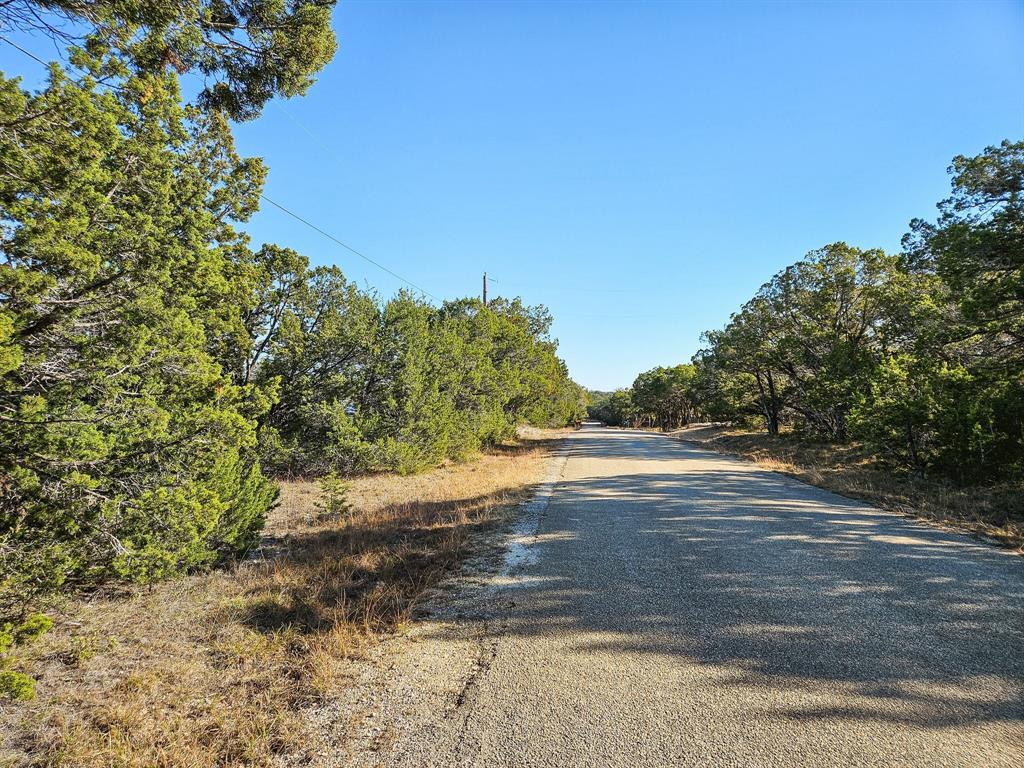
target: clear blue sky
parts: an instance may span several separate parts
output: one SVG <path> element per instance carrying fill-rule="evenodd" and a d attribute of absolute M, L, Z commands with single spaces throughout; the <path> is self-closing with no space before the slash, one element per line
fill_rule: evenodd
<path fill-rule="evenodd" d="M 263 156 L 271 168 L 266 193 L 438 297 L 478 294 L 484 269 L 495 277 L 492 292 L 548 305 L 571 373 L 582 385 L 604 389 L 628 385 L 637 373 L 653 366 L 685 362 L 698 347 L 701 330 L 718 326 L 771 275 L 809 250 L 834 241 L 896 249 L 911 217 L 930 217 L 949 187 L 945 168 L 956 153 L 972 154 L 1004 138 L 1024 139 L 1024 3 L 674 4 L 342 2 L 334 17 L 341 50 L 305 98 L 270 104 L 261 120 L 236 128 L 240 151 Z M 256 243 L 271 241 L 297 248 L 318 263 L 337 263 L 349 276 L 390 296 L 402 284 L 267 205 L 248 227 Z M 0 64 L 5 72 L 33 72 L 32 62 L 0 44 Z"/>

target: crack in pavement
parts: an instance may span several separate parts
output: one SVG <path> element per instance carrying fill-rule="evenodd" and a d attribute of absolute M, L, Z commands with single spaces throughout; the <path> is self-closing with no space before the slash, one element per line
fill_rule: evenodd
<path fill-rule="evenodd" d="M 651 433 L 586 427 L 570 437 L 537 498 L 523 506 L 504 553 L 491 550 L 487 572 L 468 570 L 435 604 L 437 612 L 409 636 L 399 668 L 387 678 L 381 715 L 400 735 L 384 754 L 360 757 L 351 765 L 461 768 L 728 766 L 895 766 L 917 768 L 1021 765 L 1024 736 L 1024 559 L 751 465 Z"/>
<path fill-rule="evenodd" d="M 565 441 L 553 457 L 547 473 L 530 500 L 524 503 L 505 545 L 506 552 L 500 577 L 491 596 L 493 609 L 489 615 L 482 614 L 474 618 L 481 623 L 477 639 L 477 657 L 473 671 L 464 683 L 456 698 L 455 707 L 447 716 L 463 715 L 454 751 L 461 757 L 465 757 L 466 739 L 472 716 L 473 693 L 497 656 L 502 631 L 507 630 L 516 602 L 511 596 L 503 597 L 503 593 L 516 588 L 521 571 L 536 559 L 535 551 L 542 522 L 554 491 L 562 477 L 571 451 L 571 442 Z M 500 621 L 499 627 L 492 630 L 495 621 Z"/>

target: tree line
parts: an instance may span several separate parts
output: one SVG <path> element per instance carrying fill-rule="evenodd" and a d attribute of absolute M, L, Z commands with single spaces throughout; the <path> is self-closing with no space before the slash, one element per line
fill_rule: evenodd
<path fill-rule="evenodd" d="M 0 75 L 0 584 L 0 641 L 27 633 L 26 612 L 55 591 L 117 579 L 145 583 L 240 555 L 252 546 L 277 492 L 272 476 L 383 471 L 411 472 L 463 457 L 511 436 L 518 424 L 566 425 L 583 415 L 584 396 L 557 355 L 548 311 L 518 301 L 462 299 L 436 306 L 406 291 L 386 301 L 350 282 L 337 267 L 314 267 L 293 249 L 267 244 L 255 249 L 239 227 L 256 212 L 267 170 L 260 159 L 240 157 L 233 146 L 230 121 L 255 118 L 269 97 L 302 94 L 334 52 L 330 1 L 193 0 L 84 3 L 18 0 L 0 7 L 0 20 L 9 28 L 36 31 L 68 45 L 68 64 L 50 64 L 45 87 L 28 92 L 16 77 Z M 183 98 L 179 78 L 189 71 L 203 75 L 206 85 L 191 104 Z"/>
<path fill-rule="evenodd" d="M 940 203 L 937 221 L 913 220 L 898 254 L 834 243 L 812 252 L 774 276 L 720 328 L 703 334 L 703 347 L 687 365 L 654 369 L 638 376 L 632 388 L 602 395 L 591 406 L 591 415 L 612 424 L 674 428 L 694 420 L 757 421 L 773 436 L 785 428 L 808 440 L 862 441 L 879 461 L 901 470 L 947 478 L 961 485 L 1021 478 L 1024 466 L 1024 142 L 1004 141 L 973 157 L 957 156 L 950 167 L 952 195 Z"/>

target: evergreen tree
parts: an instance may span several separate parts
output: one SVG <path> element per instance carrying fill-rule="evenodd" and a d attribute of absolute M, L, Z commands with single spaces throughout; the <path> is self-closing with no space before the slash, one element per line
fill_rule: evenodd
<path fill-rule="evenodd" d="M 892 255 L 836 243 L 815 252 L 778 274 L 722 330 L 705 334 L 707 346 L 696 358 L 701 408 L 739 419 L 748 413 L 751 398 L 758 402 L 770 434 L 784 421 L 829 440 L 864 439 L 881 461 L 916 472 L 941 474 L 962 483 L 1021 477 L 1024 466 L 1024 142 L 1005 141 L 975 157 L 956 157 L 952 163 L 952 196 L 940 204 L 937 222 L 913 221 L 901 255 Z M 732 388 L 746 379 L 746 399 Z"/>
<path fill-rule="evenodd" d="M 0 504 L 0 545 L 4 552 L 6 605 L 63 583 L 116 574 L 143 581 L 206 564 L 250 545 L 274 493 L 255 462 L 255 417 L 269 405 L 259 388 L 231 381 L 212 352 L 210 340 L 223 332 L 226 319 L 215 307 L 231 297 L 232 260 L 245 240 L 231 225 L 253 212 L 264 172 L 261 164 L 236 157 L 225 121 L 182 108 L 174 75 L 144 72 L 126 77 L 118 90 L 101 88 L 91 77 L 77 83 L 52 66 L 48 87 L 34 96 L 20 89 L 16 80 L 0 79 L 0 207 L 4 221 L 0 282 L 3 376 L 0 386 L 0 467 L 4 491 Z M 104 69 L 106 58 L 78 53 L 77 64 L 92 70 Z"/>
<path fill-rule="evenodd" d="M 93 51 L 102 50 L 107 58 L 101 75 L 118 80 L 126 73 L 157 75 L 170 69 L 182 74 L 190 71 L 202 75 L 206 83 L 199 97 L 200 105 L 236 120 L 252 119 L 259 114 L 265 102 L 276 95 L 290 97 L 303 94 L 313 82 L 314 75 L 330 61 L 337 47 L 330 20 L 335 0 L 105 0 L 8 0 L 0 4 L 0 20 L 6 28 L 28 30 L 48 35 L 61 45 L 80 45 Z"/>

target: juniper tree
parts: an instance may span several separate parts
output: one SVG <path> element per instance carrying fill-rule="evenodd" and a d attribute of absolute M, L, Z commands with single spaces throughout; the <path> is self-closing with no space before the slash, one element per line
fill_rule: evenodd
<path fill-rule="evenodd" d="M 90 580 L 114 573 L 143 581 L 204 564 L 248 546 L 274 494 L 255 463 L 255 419 L 270 403 L 257 386 L 232 381 L 215 356 L 210 342 L 238 320 L 220 309 L 235 294 L 233 261 L 245 241 L 232 224 L 254 211 L 264 172 L 261 163 L 236 156 L 225 120 L 182 107 L 174 74 L 148 71 L 124 77 L 118 89 L 101 88 L 91 76 L 76 82 L 55 65 L 43 91 L 27 94 L 15 79 L 0 78 L 0 216 L 3 220 L 0 274 L 0 359 L 4 360 L 0 385 L 0 543 L 5 571 L 4 608 L 67 581 Z M 77 65 L 99 71 L 109 63 L 94 46 L 94 54 L 76 53 Z"/>
<path fill-rule="evenodd" d="M 239 121 L 257 117 L 266 101 L 275 96 L 293 97 L 307 92 L 316 74 L 332 59 L 337 46 L 330 22 L 335 0 L 108 0 L 8 0 L 0 4 L 0 26 L 46 34 L 60 44 L 102 49 L 109 58 L 102 75 L 118 79 L 123 73 L 156 74 L 169 70 L 200 75 L 205 83 L 199 94 L 200 105 Z"/>

